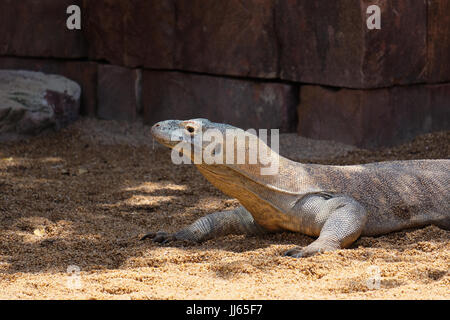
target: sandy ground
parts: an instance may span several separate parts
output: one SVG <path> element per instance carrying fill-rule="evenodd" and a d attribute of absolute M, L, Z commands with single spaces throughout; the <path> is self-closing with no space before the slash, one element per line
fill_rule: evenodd
<path fill-rule="evenodd" d="M 171 164 L 169 151 L 152 143 L 147 127 L 138 124 L 128 125 L 108 121 L 84 120 L 57 133 L 48 134 L 25 141 L 0 144 L 0 299 L 362 299 L 450 299 L 450 233 L 433 226 L 395 233 L 375 238 L 362 237 L 351 248 L 302 259 L 294 259 L 280 255 L 292 246 L 309 244 L 313 239 L 300 234 L 284 233 L 259 237 L 229 236 L 193 245 L 178 243 L 163 246 L 138 239 L 147 232 L 161 230 L 174 231 L 211 212 L 236 207 L 238 203 L 215 190 L 192 166 Z M 423 136 L 400 147 L 375 151 L 360 150 L 340 144 L 299 138 L 294 135 L 282 135 L 281 153 L 297 160 L 335 164 L 348 164 L 393 159 L 450 158 L 450 132 Z"/>

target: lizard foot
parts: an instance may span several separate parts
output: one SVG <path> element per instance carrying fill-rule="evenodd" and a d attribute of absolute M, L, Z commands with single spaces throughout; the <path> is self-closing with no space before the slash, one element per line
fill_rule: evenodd
<path fill-rule="evenodd" d="M 289 250 L 284 253 L 283 256 L 288 256 L 294 258 L 298 258 L 305 257 L 304 253 L 302 248 L 298 247 Z"/>
<path fill-rule="evenodd" d="M 154 232 L 148 233 L 145 235 L 140 239 L 141 241 L 149 238 L 153 240 L 153 242 L 156 242 L 161 244 L 165 244 L 170 242 L 176 240 L 176 237 L 172 234 L 167 233 L 162 231 L 159 231 L 155 233 Z"/>
<path fill-rule="evenodd" d="M 300 258 L 307 257 L 322 253 L 326 251 L 333 251 L 340 248 L 331 247 L 327 247 L 311 246 L 312 245 L 303 248 L 299 247 L 298 247 L 291 249 L 287 251 L 282 255 L 287 256 L 294 258 Z"/>

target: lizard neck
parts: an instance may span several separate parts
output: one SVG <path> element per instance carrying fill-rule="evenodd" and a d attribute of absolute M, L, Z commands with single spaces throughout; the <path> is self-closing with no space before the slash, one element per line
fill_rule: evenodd
<path fill-rule="evenodd" d="M 197 166 L 198 170 L 214 185 L 225 193 L 240 200 L 248 195 L 244 195 L 243 190 L 247 190 L 258 193 L 277 193 L 289 195 L 297 195 L 321 191 L 320 187 L 315 182 L 311 175 L 311 170 L 315 165 L 307 165 L 289 160 L 273 152 L 271 156 L 271 163 L 276 165 L 270 174 L 262 174 L 267 167 L 260 164 L 232 164 L 210 165 L 201 164 Z"/>
<path fill-rule="evenodd" d="M 268 230 L 275 231 L 285 229 L 296 231 L 299 230 L 298 218 L 288 214 L 300 198 L 309 193 L 316 193 L 322 191 L 321 188 L 312 177 L 321 168 L 317 165 L 306 165 L 294 162 L 283 157 L 277 158 L 278 168 L 275 174 L 267 175 L 261 175 L 261 165 L 224 164 L 220 165 L 209 165 L 203 164 L 197 165 L 198 170 L 202 173 L 209 182 L 228 196 L 235 198 L 250 212 L 257 223 Z"/>

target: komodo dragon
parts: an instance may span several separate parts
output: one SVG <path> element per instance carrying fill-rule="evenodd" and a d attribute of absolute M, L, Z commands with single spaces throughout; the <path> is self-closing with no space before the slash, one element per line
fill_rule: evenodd
<path fill-rule="evenodd" d="M 278 173 L 273 175 L 261 175 L 260 170 L 261 164 L 202 164 L 196 164 L 199 171 L 216 187 L 229 196 L 237 199 L 242 206 L 234 210 L 215 212 L 199 219 L 187 227 L 173 234 L 163 232 L 149 233 L 141 239 L 152 238 L 154 242 L 165 243 L 174 240 L 200 241 L 229 234 L 261 234 L 267 232 L 294 231 L 318 238 L 306 247 L 288 250 L 284 255 L 298 258 L 348 247 L 360 236 L 375 236 L 405 229 L 434 225 L 450 231 L 450 160 L 424 160 L 396 161 L 344 166 L 305 164 L 295 162 L 281 156 L 269 149 L 270 157 L 279 157 Z M 226 129 L 238 129 L 230 125 L 211 122 L 205 119 L 194 119 L 186 121 L 170 120 L 159 122 L 152 127 L 152 135 L 158 142 L 172 149 L 183 140 L 182 136 L 187 136 L 192 139 L 184 139 L 194 146 L 195 137 L 211 129 L 219 130 L 225 136 Z M 245 153 L 257 152 L 246 145 Z M 205 151 L 208 144 L 203 142 L 200 148 Z M 194 153 L 186 155 L 193 159 Z M 224 140 L 222 148 L 226 145 Z"/>

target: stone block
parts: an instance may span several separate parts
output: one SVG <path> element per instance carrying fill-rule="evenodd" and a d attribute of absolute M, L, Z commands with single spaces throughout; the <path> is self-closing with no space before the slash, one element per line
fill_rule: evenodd
<path fill-rule="evenodd" d="M 439 82 L 450 81 L 450 1 L 446 0 L 428 0 L 428 48 L 427 83 Z"/>
<path fill-rule="evenodd" d="M 176 72 L 164 72 L 143 70 L 142 90 L 144 118 L 149 125 L 162 120 L 177 119 L 206 118 L 215 122 L 228 123 L 244 129 L 255 128 L 279 129 L 283 132 L 294 132 L 296 123 L 295 109 L 298 99 L 296 86 L 282 83 L 260 82 L 236 79 L 201 75 L 187 74 Z"/>
<path fill-rule="evenodd" d="M 368 90 L 340 89 L 332 89 L 313 85 L 302 86 L 300 90 L 300 103 L 298 109 L 298 133 L 303 136 L 316 139 L 333 140 L 360 147 L 371 148 L 396 145 L 407 141 L 418 135 L 430 132 L 450 129 L 450 84 L 444 85 L 424 85 L 402 86 L 382 89 Z"/>
<path fill-rule="evenodd" d="M 141 74 L 140 70 L 110 65 L 99 65 L 98 72 L 98 83 L 97 87 L 98 93 L 97 100 L 98 104 L 97 111 L 97 116 L 102 119 L 113 120 L 121 120 L 132 121 L 136 120 L 140 96 Z"/>
<path fill-rule="evenodd" d="M 73 5 L 77 5 L 81 7 L 82 0 L 42 0 L 38 1 L 32 0 L 2 0 L 0 3 L 0 55 L 16 56 L 37 57 L 78 58 L 87 57 L 87 44 L 84 37 L 82 23 L 82 30 L 69 30 L 66 26 L 66 21 L 69 16 L 66 12 L 68 6 Z"/>
<path fill-rule="evenodd" d="M 268 78 L 277 78 L 278 46 L 275 32 L 274 9 L 275 0 L 248 0 L 244 1 L 236 0 L 220 1 L 198 0 L 182 0 L 176 2 L 177 15 L 176 44 L 177 51 L 175 64 L 176 68 L 181 70 L 196 71 L 205 73 Z"/>
<path fill-rule="evenodd" d="M 144 66 L 148 68 L 173 68 L 174 43 L 175 13 L 173 1 L 169 0 L 144 0 L 128 1 L 106 0 L 84 0 L 84 5 L 86 12 L 85 32 L 89 45 L 89 58 L 97 60 L 105 60 L 113 64 L 130 67 Z"/>
<path fill-rule="evenodd" d="M 427 13 L 426 2 L 412 0 L 390 1 L 384 0 L 372 1 L 362 0 L 358 1 L 348 0 L 327 1 L 291 0 L 289 1 L 279 1 L 276 10 L 276 18 L 277 32 L 281 48 L 280 59 L 280 77 L 283 79 L 322 85 L 353 88 L 373 88 L 422 82 L 425 74 L 426 61 Z M 372 4 L 380 5 L 381 12 L 381 29 L 369 30 L 366 23 L 367 17 L 366 8 Z"/>

